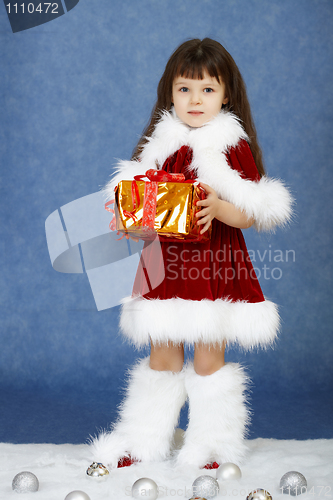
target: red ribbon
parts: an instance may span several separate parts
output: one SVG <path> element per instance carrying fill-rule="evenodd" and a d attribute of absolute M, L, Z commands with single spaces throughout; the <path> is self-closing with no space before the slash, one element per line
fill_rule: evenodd
<path fill-rule="evenodd" d="M 147 177 L 150 181 L 155 182 L 187 182 L 189 181 L 185 181 L 185 177 L 184 174 L 180 173 L 170 173 L 163 170 L 160 170 L 151 169 L 147 170 L 145 175 L 138 175 L 133 178 L 136 180 L 141 180 L 145 177 Z M 192 180 L 190 180 L 190 182 L 195 182 Z"/>
<path fill-rule="evenodd" d="M 134 181 L 132 181 L 132 187 L 133 213 L 135 209 L 135 201 L 137 200 L 140 204 L 138 189 L 135 181 L 143 180 L 146 176 L 150 182 L 145 181 L 145 187 L 143 207 L 142 228 L 148 231 L 154 229 L 158 187 L 158 182 L 186 182 L 184 174 L 180 173 L 169 173 L 163 170 L 148 169 L 145 175 L 138 175 L 134 177 Z M 133 195 L 134 192 L 136 196 L 136 200 Z M 194 182 L 191 179 L 190 182 Z"/>
<path fill-rule="evenodd" d="M 154 226 L 156 213 L 156 209 L 158 188 L 158 182 L 151 181 L 149 182 L 145 182 L 144 200 L 143 207 L 142 226 L 144 230 L 150 229 L 154 230 Z"/>
<path fill-rule="evenodd" d="M 140 202 L 140 196 L 138 187 L 136 182 L 134 181 L 132 181 L 131 189 L 133 208 L 133 212 L 139 206 Z"/>
<path fill-rule="evenodd" d="M 124 213 L 125 217 L 132 218 L 135 225 L 137 222 L 137 218 L 135 214 L 134 213 L 135 209 L 131 212 L 124 210 L 123 211 L 123 215 Z"/>
<path fill-rule="evenodd" d="M 110 205 L 114 204 L 115 200 L 113 200 L 115 199 L 111 200 L 106 203 L 105 204 L 105 209 L 109 212 L 113 214 L 113 217 L 109 225 L 110 230 L 113 231 L 116 229 L 116 221 L 114 209 L 112 209 L 111 210 Z"/>
<path fill-rule="evenodd" d="M 114 204 L 115 200 L 113 199 L 106 203 L 105 204 L 105 209 L 109 212 L 113 214 L 113 217 L 109 225 L 109 227 L 111 231 L 115 231 L 116 229 L 116 219 L 114 209 L 112 209 L 111 210 L 110 205 Z M 129 235 L 128 235 L 124 233 L 118 240 L 122 240 L 125 235 L 127 239 L 129 239 Z M 117 235 L 121 234 L 120 233 L 118 230 Z"/>

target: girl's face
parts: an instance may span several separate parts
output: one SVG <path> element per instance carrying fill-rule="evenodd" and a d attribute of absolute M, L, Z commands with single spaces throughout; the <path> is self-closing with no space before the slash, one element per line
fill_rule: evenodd
<path fill-rule="evenodd" d="M 186 78 L 181 76 L 176 77 L 173 82 L 172 95 L 172 100 L 177 116 L 186 124 L 195 128 L 200 127 L 211 120 L 220 112 L 222 105 L 228 103 L 228 98 L 225 94 L 225 86 L 223 82 L 220 83 L 215 77 L 211 77 L 206 71 L 202 80 Z"/>

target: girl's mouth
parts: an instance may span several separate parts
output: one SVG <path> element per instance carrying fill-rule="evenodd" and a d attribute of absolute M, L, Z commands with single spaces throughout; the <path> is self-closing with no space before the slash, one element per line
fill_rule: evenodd
<path fill-rule="evenodd" d="M 189 111 L 188 113 L 192 115 L 197 116 L 201 115 L 204 113 L 201 111 Z"/>

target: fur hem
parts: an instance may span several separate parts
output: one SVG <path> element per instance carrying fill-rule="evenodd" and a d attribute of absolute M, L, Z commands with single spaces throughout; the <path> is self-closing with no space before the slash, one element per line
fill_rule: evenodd
<path fill-rule="evenodd" d="M 120 321 L 120 327 L 123 334 L 137 347 L 149 345 L 150 340 L 155 344 L 172 342 L 193 344 L 197 342 L 203 342 L 207 344 L 221 344 L 225 341 L 229 344 L 236 343 L 246 349 L 251 349 L 255 347 L 266 347 L 273 344 L 279 330 L 280 322 L 277 305 L 267 300 L 256 303 L 251 303 L 242 301 L 234 302 L 230 300 L 218 299 L 214 301 L 209 300 L 193 301 L 178 298 L 163 300 L 148 300 L 141 297 L 127 299 L 123 304 Z"/>

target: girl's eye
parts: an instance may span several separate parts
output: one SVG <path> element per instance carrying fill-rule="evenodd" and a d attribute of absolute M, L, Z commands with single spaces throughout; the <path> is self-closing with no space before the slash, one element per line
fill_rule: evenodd
<path fill-rule="evenodd" d="M 180 87 L 180 92 L 188 92 L 189 89 L 186 87 L 182 87 L 181 89 Z"/>
<path fill-rule="evenodd" d="M 206 88 L 205 87 L 204 92 L 209 93 L 213 92 L 213 89 L 211 88 Z"/>

